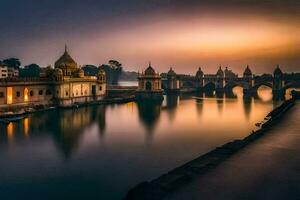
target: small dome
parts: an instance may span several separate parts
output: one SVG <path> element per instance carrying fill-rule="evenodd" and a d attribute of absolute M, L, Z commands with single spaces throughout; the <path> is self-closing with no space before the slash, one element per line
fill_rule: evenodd
<path fill-rule="evenodd" d="M 105 71 L 101 69 L 98 71 L 98 75 L 105 75 Z"/>
<path fill-rule="evenodd" d="M 84 76 L 84 71 L 81 67 L 80 70 L 79 68 L 77 72 L 78 76 L 78 77 L 83 78 Z"/>
<path fill-rule="evenodd" d="M 151 66 L 150 64 L 149 67 L 145 70 L 144 74 L 147 75 L 151 76 L 155 75 L 155 71 Z"/>
<path fill-rule="evenodd" d="M 202 67 L 199 67 L 197 73 L 196 72 L 196 77 L 202 77 L 204 74 L 201 68 Z"/>
<path fill-rule="evenodd" d="M 278 65 L 274 71 L 274 75 L 282 75 L 283 74 L 280 68 L 279 67 Z"/>
<path fill-rule="evenodd" d="M 217 72 L 218 77 L 219 76 L 222 76 L 223 78 L 224 74 L 224 73 L 222 69 L 221 70 L 221 66 L 220 66 Z"/>
<path fill-rule="evenodd" d="M 174 70 L 172 68 L 172 66 L 168 72 L 168 76 L 176 76 L 176 74 Z"/>
<path fill-rule="evenodd" d="M 252 71 L 250 69 L 248 65 L 247 66 L 244 72 L 244 76 L 248 76 L 252 75 Z"/>

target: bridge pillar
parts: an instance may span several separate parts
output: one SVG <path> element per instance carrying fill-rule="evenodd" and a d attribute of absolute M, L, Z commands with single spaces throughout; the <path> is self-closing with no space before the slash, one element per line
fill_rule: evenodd
<path fill-rule="evenodd" d="M 177 77 L 177 75 L 173 69 L 171 67 L 167 74 L 167 86 L 166 91 L 167 93 L 171 93 L 175 92 L 175 93 L 179 92 L 180 88 L 180 82 Z"/>
<path fill-rule="evenodd" d="M 283 74 L 280 68 L 279 67 L 278 65 L 274 71 L 273 76 L 273 86 L 272 91 L 274 99 L 275 98 L 280 98 L 284 96 L 285 94 L 285 90 L 283 88 Z"/>
<path fill-rule="evenodd" d="M 224 73 L 221 67 L 222 66 L 220 66 L 216 74 L 216 80 L 215 84 L 216 88 L 216 93 L 223 93 L 224 91 Z"/>
<path fill-rule="evenodd" d="M 196 82 L 197 80 L 196 87 L 197 91 L 203 91 L 204 85 L 204 74 L 201 68 L 202 67 L 199 67 L 197 72 L 196 73 Z"/>

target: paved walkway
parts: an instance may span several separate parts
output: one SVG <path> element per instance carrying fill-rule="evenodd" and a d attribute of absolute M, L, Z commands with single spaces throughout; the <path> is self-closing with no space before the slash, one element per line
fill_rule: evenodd
<path fill-rule="evenodd" d="M 232 200 L 239 199 L 245 200 L 250 199 L 262 199 L 266 200 L 273 199 L 300 199 L 300 102 L 297 102 L 295 106 L 287 112 L 285 118 L 275 127 L 264 136 L 244 149 L 234 155 L 216 168 L 210 172 L 200 177 L 193 182 L 185 186 L 166 198 L 166 199 L 187 200 L 196 200 L 203 199 L 207 200 L 222 199 L 228 199 Z"/>

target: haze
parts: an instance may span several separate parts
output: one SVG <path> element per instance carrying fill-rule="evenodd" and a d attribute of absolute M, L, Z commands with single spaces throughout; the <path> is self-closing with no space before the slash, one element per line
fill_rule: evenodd
<path fill-rule="evenodd" d="M 177 72 L 194 74 L 200 65 L 206 73 L 214 73 L 219 65 L 228 66 L 237 72 L 242 73 L 246 64 L 250 65 L 254 73 L 271 72 L 277 64 L 281 65 L 284 71 L 298 71 L 300 64 L 300 26 L 300 4 L 295 0 L 281 1 L 277 0 L 261 1 L 241 1 L 233 0 L 224 2 L 220 0 L 206 1 L 188 1 L 170 0 L 166 1 L 150 0 L 126 0 L 98 1 L 94 0 L 78 1 L 59 0 L 45 1 L 29 0 L 20 2 L 15 0 L 1 0 L 0 5 L 1 9 L 0 18 L 1 29 L 0 34 L 0 60 L 9 57 L 17 57 L 21 59 L 23 65 L 34 63 L 44 66 L 51 64 L 60 56 L 66 43 L 71 54 L 80 65 L 89 64 L 99 65 L 113 59 L 119 60 L 127 70 L 142 70 L 150 60 L 159 72 L 166 72 L 171 65 Z"/>

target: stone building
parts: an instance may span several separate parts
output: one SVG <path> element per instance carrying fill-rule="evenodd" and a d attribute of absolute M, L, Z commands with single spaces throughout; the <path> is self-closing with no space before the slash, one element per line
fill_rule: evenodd
<path fill-rule="evenodd" d="M 17 78 L 13 77 L 0 80 L 0 107 L 26 106 L 31 105 L 52 105 L 65 107 L 74 105 L 75 104 L 82 104 L 102 100 L 106 92 L 106 80 L 104 71 L 99 71 L 98 76 L 85 76 L 83 71 L 68 53 L 66 48 L 64 53 L 55 63 L 55 67 L 53 75 L 45 78 L 41 77 L 37 78 Z"/>
<path fill-rule="evenodd" d="M 155 71 L 152 67 L 150 63 L 148 67 L 143 73 L 141 73 L 139 74 L 138 79 L 138 86 L 137 95 L 136 95 L 138 100 L 159 100 L 159 101 L 163 100 L 162 92 L 162 86 L 161 77 L 158 72 L 157 74 Z"/>

